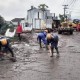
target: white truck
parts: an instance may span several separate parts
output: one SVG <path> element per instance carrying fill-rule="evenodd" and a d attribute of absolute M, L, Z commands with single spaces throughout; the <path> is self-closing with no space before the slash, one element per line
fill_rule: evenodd
<path fill-rule="evenodd" d="M 22 22 L 20 23 L 22 26 L 23 32 L 31 32 L 32 30 L 32 24 L 29 23 L 24 21 L 20 21 Z"/>

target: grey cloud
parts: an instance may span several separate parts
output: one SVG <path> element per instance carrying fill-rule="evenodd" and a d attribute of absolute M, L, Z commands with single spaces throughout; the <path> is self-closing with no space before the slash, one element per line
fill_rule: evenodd
<path fill-rule="evenodd" d="M 4 15 L 2 16 L 6 18 L 6 19 L 10 18 L 8 19 L 15 17 L 13 18 L 18 17 L 25 17 L 27 13 L 27 10 L 30 9 L 31 4 L 32 5 L 36 7 L 40 4 L 44 3 L 45 4 L 49 6 L 50 11 L 57 14 L 60 13 L 62 14 L 63 12 L 63 8 L 62 3 L 63 5 L 64 1 L 71 2 L 68 0 L 69 1 L 65 0 L 0 0 L 0 15 Z M 79 0 L 78 4 L 80 2 Z"/>

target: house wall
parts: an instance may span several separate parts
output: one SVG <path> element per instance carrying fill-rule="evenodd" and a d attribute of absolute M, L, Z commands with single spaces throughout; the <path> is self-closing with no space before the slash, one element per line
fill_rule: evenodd
<path fill-rule="evenodd" d="M 46 24 L 47 28 L 52 28 L 52 19 L 47 19 L 47 20 Z"/>
<path fill-rule="evenodd" d="M 13 22 L 11 23 L 17 26 L 18 24 L 18 22 Z"/>
<path fill-rule="evenodd" d="M 25 30 L 25 21 L 23 19 L 20 23 L 20 25 L 21 25 L 23 30 Z"/>
<path fill-rule="evenodd" d="M 22 20 L 20 23 L 22 26 L 23 33 L 25 31 L 31 31 L 32 30 L 32 26 L 29 24 L 30 25 L 26 26 L 26 22 L 27 24 L 26 20 Z"/>
<path fill-rule="evenodd" d="M 47 21 L 47 16 L 51 16 L 50 11 L 48 10 L 44 11 L 44 13 L 43 15 L 43 11 L 40 10 L 36 8 L 35 8 L 31 10 L 28 10 L 27 13 L 28 14 L 27 18 L 28 16 L 27 20 L 31 25 L 32 23 L 31 27 L 32 25 L 32 28 L 39 29 L 47 27 L 48 24 L 48 28 L 49 26 L 51 29 L 52 26 L 52 22 L 51 24 L 52 21 L 51 20 L 50 18 L 51 23 L 50 21 L 50 24 L 48 21 L 50 20 L 48 19 Z M 48 23 L 47 23 L 47 22 L 48 22 Z"/>

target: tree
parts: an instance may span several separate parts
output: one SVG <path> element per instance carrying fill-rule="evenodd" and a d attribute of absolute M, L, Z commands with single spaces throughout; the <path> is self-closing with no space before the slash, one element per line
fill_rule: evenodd
<path fill-rule="evenodd" d="M 0 30 L 3 25 L 4 25 L 5 21 L 3 17 L 1 15 L 0 18 Z"/>
<path fill-rule="evenodd" d="M 45 4 L 41 4 L 38 6 L 43 12 L 43 19 L 44 17 L 44 11 L 47 10 L 45 9 L 49 7 Z"/>
<path fill-rule="evenodd" d="M 43 11 L 47 10 L 45 9 L 49 7 L 45 4 L 40 4 L 38 7 Z"/>
<path fill-rule="evenodd" d="M 64 20 L 64 15 L 59 14 L 60 20 L 62 23 Z"/>

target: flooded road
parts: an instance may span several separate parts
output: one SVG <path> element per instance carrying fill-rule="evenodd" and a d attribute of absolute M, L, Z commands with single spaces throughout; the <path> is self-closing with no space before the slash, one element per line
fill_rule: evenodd
<path fill-rule="evenodd" d="M 13 49 L 17 58 L 17 62 L 14 63 L 8 60 L 0 61 L 0 80 L 80 80 L 80 33 L 75 31 L 73 35 L 59 35 L 59 43 L 58 48 L 59 46 L 60 57 L 57 57 L 56 55 L 56 51 L 54 51 L 54 57 L 50 57 L 49 51 L 48 51 L 44 48 L 40 49 L 39 46 L 39 45 L 36 39 L 37 35 L 37 33 L 33 33 L 31 36 L 31 34 L 29 35 L 25 35 L 25 37 L 29 36 L 31 37 L 28 37 L 29 41 L 27 44 L 26 41 L 22 41 L 21 43 L 17 44 L 15 43 L 13 46 L 14 49 Z"/>

